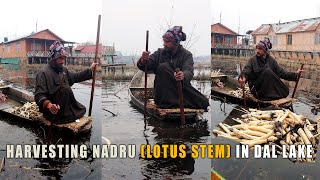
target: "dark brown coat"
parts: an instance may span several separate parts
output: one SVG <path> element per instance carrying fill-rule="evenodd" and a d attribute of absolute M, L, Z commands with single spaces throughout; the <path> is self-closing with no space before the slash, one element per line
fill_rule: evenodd
<path fill-rule="evenodd" d="M 154 86 L 154 98 L 155 102 L 158 106 L 162 108 L 166 108 L 179 107 L 179 100 L 177 90 L 177 82 L 174 77 L 174 69 L 179 68 L 184 74 L 183 87 L 183 91 L 184 103 L 185 107 L 201 109 L 206 109 L 209 105 L 208 99 L 202 94 L 193 87 L 190 83 L 194 75 L 193 71 L 194 71 L 193 65 L 194 65 L 192 53 L 188 51 L 181 46 L 180 45 L 177 51 L 174 55 L 172 55 L 162 48 L 160 48 L 152 54 L 150 56 L 148 62 L 148 71 L 152 71 L 155 75 Z M 144 71 L 144 64 L 137 63 L 139 69 Z"/>
<path fill-rule="evenodd" d="M 265 60 L 264 58 L 256 56 L 256 55 L 251 58 L 243 69 L 242 73 L 246 78 L 252 93 L 259 99 L 266 100 L 271 100 L 283 98 L 288 96 L 289 92 L 288 87 L 280 80 L 283 79 L 291 81 L 295 81 L 297 77 L 295 72 L 288 72 L 278 65 L 277 61 L 272 57 L 268 53 Z"/>
<path fill-rule="evenodd" d="M 39 71 L 36 77 L 35 100 L 40 110 L 44 115 L 47 118 L 55 123 L 68 123 L 80 118 L 84 115 L 86 110 L 85 107 L 76 100 L 72 91 L 71 86 L 75 83 L 87 80 L 92 78 L 92 72 L 90 69 L 77 73 L 69 71 L 64 67 L 59 72 L 57 69 L 53 68 L 51 64 L 47 64 Z M 48 110 L 43 108 L 43 103 L 48 99 L 51 103 L 60 105 L 60 109 L 57 115 L 51 114 Z"/>

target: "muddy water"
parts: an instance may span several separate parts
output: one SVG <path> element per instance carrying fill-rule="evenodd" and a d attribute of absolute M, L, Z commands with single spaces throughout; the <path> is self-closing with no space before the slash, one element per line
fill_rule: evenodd
<path fill-rule="evenodd" d="M 6 159 L 4 170 L 0 175 L 0 179 L 58 179 L 62 178 L 69 179 L 101 179 L 101 161 L 98 159 L 86 158 L 88 159 L 32 159 Z M 53 134 L 48 141 L 48 131 L 43 127 L 36 126 L 27 124 L 23 122 L 19 122 L 15 119 L 0 115 L 0 158 L 6 156 L 6 144 L 45 144 L 49 143 L 70 144 L 100 144 L 101 136 L 101 105 L 101 88 L 95 87 L 95 93 L 93 111 L 93 127 L 91 132 L 81 137 L 74 137 L 61 134 Z M 4 69 L 0 69 L 0 79 L 12 82 L 15 86 L 32 91 L 33 93 L 36 72 L 27 70 Z M 88 110 L 91 88 L 89 81 L 81 84 L 75 84 L 72 88 L 77 100 L 84 105 L 85 105 Z"/>
<path fill-rule="evenodd" d="M 279 157 L 276 159 L 254 159 L 252 154 L 250 154 L 248 159 L 235 159 L 235 145 L 238 144 L 233 141 L 221 138 L 220 137 L 216 138 L 211 139 L 213 144 L 218 144 L 225 143 L 231 145 L 232 150 L 230 159 L 213 159 L 211 162 L 211 167 L 227 179 L 319 179 L 320 161 L 320 151 L 317 152 L 317 158 L 315 163 L 294 163 L 286 159 Z M 309 91 L 312 89 L 317 89 L 319 85 L 311 85 L 316 82 L 320 76 L 317 71 L 313 72 L 306 72 L 312 76 L 303 76 L 302 83 L 299 88 L 295 97 L 298 97 L 298 101 L 294 103 L 293 108 L 296 113 L 303 115 L 310 119 L 316 119 L 319 115 L 314 115 L 311 111 L 313 107 L 317 105 L 310 95 L 310 93 L 316 94 L 320 91 Z M 237 106 L 233 104 L 226 104 L 222 103 L 218 100 L 212 100 L 212 119 L 211 124 L 212 128 L 216 128 L 220 122 L 223 122 L 230 114 L 234 109 Z M 220 69 L 226 74 L 236 76 L 237 74 L 237 66 L 235 62 L 233 66 L 228 65 L 231 63 L 223 61 L 217 61 L 212 69 Z M 303 84 L 308 84 L 305 82 L 312 82 L 304 87 Z M 294 85 L 290 84 L 291 92 Z"/>
<path fill-rule="evenodd" d="M 129 82 L 113 82 L 109 81 L 105 83 L 105 88 L 102 92 L 102 108 L 108 111 L 103 111 L 102 130 L 102 135 L 110 139 L 112 144 L 135 144 L 137 148 L 136 153 L 136 157 L 132 159 L 102 159 L 102 175 L 103 179 L 167 179 L 176 178 L 209 179 L 210 175 L 210 160 L 206 159 L 192 159 L 189 152 L 185 159 L 175 158 L 177 159 L 166 159 L 162 158 L 156 159 L 147 159 L 139 158 L 140 148 L 140 144 L 179 144 L 183 143 L 189 146 L 195 143 L 209 143 L 211 139 L 209 131 L 211 118 L 210 112 L 204 113 L 205 120 L 182 128 L 180 128 L 179 123 L 164 122 L 151 118 L 144 121 L 143 113 L 137 110 L 130 102 L 128 91 L 128 86 Z M 206 95 L 210 95 L 210 82 L 201 83 L 199 82 L 194 82 L 194 86 L 199 89 Z M 116 115 L 114 117 L 109 111 Z"/>

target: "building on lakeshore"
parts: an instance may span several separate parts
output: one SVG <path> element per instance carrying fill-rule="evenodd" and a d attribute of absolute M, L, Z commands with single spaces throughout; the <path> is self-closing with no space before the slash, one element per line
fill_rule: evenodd
<path fill-rule="evenodd" d="M 216 23 L 216 24 L 211 25 L 211 48 L 240 48 L 245 44 L 242 44 L 246 41 L 240 41 L 239 37 L 243 37 L 244 36 L 240 35 L 234 31 L 224 25 L 220 23 Z"/>
<path fill-rule="evenodd" d="M 0 63 L 5 64 L 22 64 L 29 63 L 27 64 L 40 63 L 46 63 L 50 58 L 49 48 L 52 43 L 56 41 L 61 41 L 65 46 L 68 53 L 72 54 L 72 50 L 74 42 L 66 41 L 61 38 L 57 35 L 48 29 L 37 32 L 32 32 L 31 34 L 12 40 L 8 40 L 8 38 L 4 38 L 4 41 L 0 45 Z"/>
<path fill-rule="evenodd" d="M 254 47 L 263 37 L 268 37 L 272 44 L 272 51 L 305 52 L 320 52 L 320 16 L 315 18 L 305 19 L 281 23 L 267 24 L 263 24 L 258 28 L 251 33 L 253 37 L 253 43 Z"/>

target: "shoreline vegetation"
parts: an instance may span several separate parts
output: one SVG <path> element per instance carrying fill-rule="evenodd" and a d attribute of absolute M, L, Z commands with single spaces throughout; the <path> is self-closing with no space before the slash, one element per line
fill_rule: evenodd
<path fill-rule="evenodd" d="M 84 70 L 89 68 L 89 66 L 77 65 L 66 65 L 65 67 L 69 70 L 76 71 L 76 72 Z M 28 64 L 24 65 L 20 68 L 26 68 L 32 70 L 38 70 L 42 68 L 45 64 Z M 101 73 L 102 68 L 100 67 L 102 66 L 97 66 L 96 72 L 99 73 Z"/>
<path fill-rule="evenodd" d="M 98 79 L 107 80 L 121 80 L 128 81 L 132 79 L 134 75 L 138 70 L 139 69 L 135 66 L 131 65 L 128 65 L 124 66 L 116 66 L 112 68 L 97 66 L 97 77 Z M 195 73 L 193 79 L 194 80 L 201 81 L 205 81 L 210 80 L 210 64 L 195 64 L 194 68 L 196 72 Z M 90 66 L 72 65 L 71 65 L 64 66 L 69 70 L 78 72 L 86 69 Z M 41 68 L 44 64 L 28 64 L 21 67 L 36 71 Z"/>
<path fill-rule="evenodd" d="M 122 71 L 122 67 L 115 67 L 115 68 L 114 72 L 109 71 L 111 72 L 103 73 L 101 76 L 102 80 L 131 80 L 135 74 L 138 70 L 139 69 L 135 66 L 131 65 L 126 65 L 128 66 L 123 66 L 123 70 Z M 201 81 L 205 81 L 210 80 L 210 64 L 205 65 L 201 64 L 196 64 L 194 67 L 194 68 L 196 72 L 194 74 L 193 80 Z"/>

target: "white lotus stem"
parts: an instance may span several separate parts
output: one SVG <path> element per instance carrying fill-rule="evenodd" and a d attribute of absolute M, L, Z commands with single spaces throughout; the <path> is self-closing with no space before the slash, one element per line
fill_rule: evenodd
<path fill-rule="evenodd" d="M 266 133 L 261 132 L 257 131 L 247 130 L 243 132 L 249 135 L 256 136 L 260 137 L 266 135 Z"/>
<path fill-rule="evenodd" d="M 297 132 L 298 132 L 298 133 L 301 137 L 306 145 L 310 145 L 311 143 L 308 138 L 306 134 L 305 133 L 302 128 L 299 128 Z"/>
<path fill-rule="evenodd" d="M 230 133 L 232 132 L 222 123 L 219 123 L 219 125 L 225 132 L 229 134 Z"/>
<path fill-rule="evenodd" d="M 272 131 L 273 130 L 268 129 L 264 127 L 251 126 L 247 127 L 251 130 L 260 131 L 261 132 L 268 133 Z"/>
<path fill-rule="evenodd" d="M 235 128 L 232 128 L 231 130 L 236 133 L 240 136 L 241 136 L 246 139 L 254 139 L 257 137 L 254 137 L 243 132 L 242 132 Z"/>
<path fill-rule="evenodd" d="M 244 144 L 246 144 L 250 146 L 248 147 L 253 147 L 254 145 L 263 144 L 267 143 L 269 141 L 266 139 L 257 139 L 250 141 L 244 141 L 239 143 Z"/>

